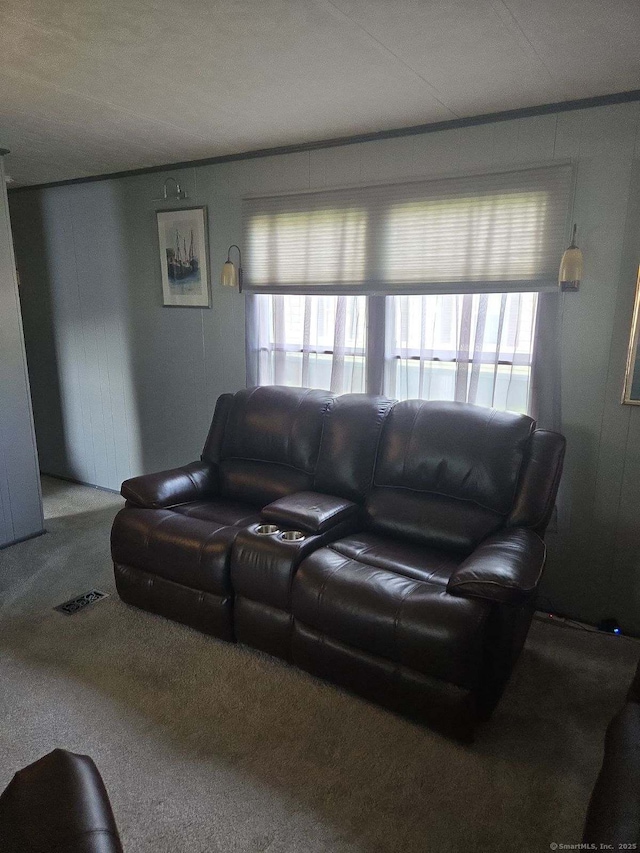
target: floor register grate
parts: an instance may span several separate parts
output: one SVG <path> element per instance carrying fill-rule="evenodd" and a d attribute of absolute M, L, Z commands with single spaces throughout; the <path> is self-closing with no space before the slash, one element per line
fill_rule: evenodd
<path fill-rule="evenodd" d="M 97 589 L 93 589 L 83 594 L 75 597 L 53 608 L 55 610 L 67 615 L 73 615 L 77 613 L 88 606 L 93 604 L 109 596 L 109 594 Z"/>

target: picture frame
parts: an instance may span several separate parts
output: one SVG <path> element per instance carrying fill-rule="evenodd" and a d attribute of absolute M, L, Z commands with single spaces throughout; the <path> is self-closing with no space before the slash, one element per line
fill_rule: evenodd
<path fill-rule="evenodd" d="M 211 308 L 208 241 L 207 210 L 206 206 L 174 209 L 156 211 L 163 300 L 163 307 L 182 307 Z"/>
<path fill-rule="evenodd" d="M 637 277 L 629 345 L 625 374 L 625 378 L 622 403 L 629 405 L 640 405 L 640 350 L 639 346 L 640 332 L 640 267 Z"/>

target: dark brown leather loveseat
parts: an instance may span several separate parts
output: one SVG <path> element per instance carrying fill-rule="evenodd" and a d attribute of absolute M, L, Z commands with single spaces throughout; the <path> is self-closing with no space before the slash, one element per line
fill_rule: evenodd
<path fill-rule="evenodd" d="M 562 466 L 564 439 L 558 434 L 536 429 L 532 418 L 465 404 L 416 401 L 394 402 L 385 398 L 270 386 L 245 390 L 219 398 L 201 461 L 174 470 L 124 481 L 121 491 L 127 502 L 113 524 L 112 549 L 118 593 L 126 602 L 182 622 L 226 640 L 236 640 L 274 654 L 378 702 L 466 739 L 472 735 L 476 721 L 492 713 L 526 637 L 546 555 L 542 537 L 553 507 Z M 290 542 L 281 536 L 289 530 L 300 531 Z"/>

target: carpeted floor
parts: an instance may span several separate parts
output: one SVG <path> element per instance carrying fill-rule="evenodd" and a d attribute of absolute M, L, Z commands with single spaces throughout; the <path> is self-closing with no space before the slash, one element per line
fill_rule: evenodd
<path fill-rule="evenodd" d="M 91 755 L 104 775 L 127 853 L 372 853 L 470 851 L 517 853 L 548 850 L 550 843 L 578 843 L 589 792 L 599 766 L 604 728 L 621 701 L 640 650 L 638 642 L 535 622 L 511 683 L 491 722 L 483 728 L 474 747 L 463 747 L 249 649 L 226 644 L 124 605 L 115 594 L 109 558 L 109 526 L 122 500 L 113 494 L 44 478 L 48 534 L 0 552 L 0 789 L 16 769 L 58 745 Z M 111 597 L 70 618 L 51 610 L 52 606 L 94 585 L 111 593 Z"/>

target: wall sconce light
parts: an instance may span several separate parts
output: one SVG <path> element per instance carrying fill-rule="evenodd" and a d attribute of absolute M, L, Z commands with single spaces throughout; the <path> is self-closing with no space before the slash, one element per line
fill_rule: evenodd
<path fill-rule="evenodd" d="M 577 225 L 574 223 L 571 244 L 564 252 L 560 266 L 559 275 L 559 285 L 562 292 L 573 292 L 578 291 L 583 274 L 583 255 L 581 250 L 577 247 L 576 242 Z"/>
<path fill-rule="evenodd" d="M 154 198 L 154 200 L 159 201 L 178 200 L 187 199 L 188 195 L 186 190 L 182 190 L 179 182 L 172 177 L 168 177 L 164 182 L 162 196 Z M 175 186 L 171 194 L 169 194 L 167 184 L 172 181 Z"/>
<path fill-rule="evenodd" d="M 227 259 L 223 266 L 221 276 L 221 286 L 237 288 L 242 293 L 243 275 L 241 252 L 240 247 L 233 243 L 228 250 Z M 238 267 L 236 267 L 230 258 L 230 253 L 233 248 L 237 249 L 238 253 Z"/>

